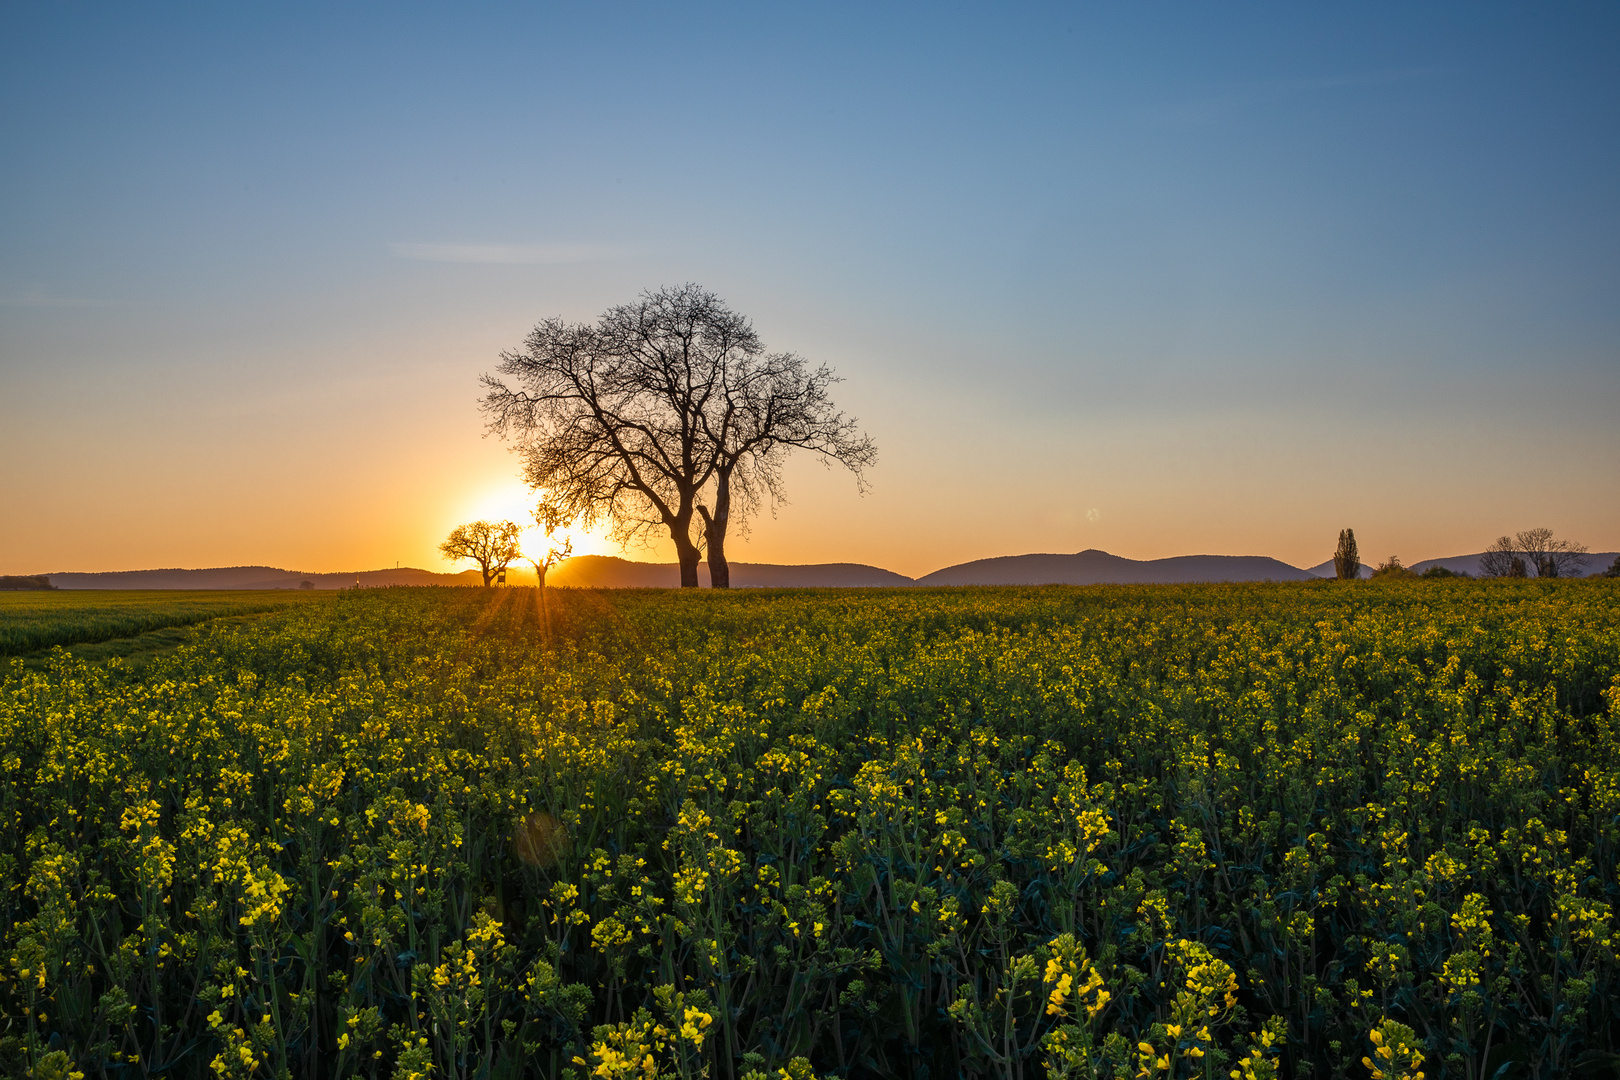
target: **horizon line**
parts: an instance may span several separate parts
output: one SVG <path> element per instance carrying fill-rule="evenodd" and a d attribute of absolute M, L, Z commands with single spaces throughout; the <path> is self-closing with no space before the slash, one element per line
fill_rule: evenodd
<path fill-rule="evenodd" d="M 788 567 L 855 566 L 878 570 L 913 581 L 919 581 L 934 574 L 964 566 L 1007 559 L 1046 557 L 1071 558 L 1091 552 L 1128 562 L 1144 564 L 1199 558 L 1228 559 L 1268 559 L 1291 569 L 1312 574 L 1316 568 L 1333 563 L 1332 556 L 1309 566 L 1298 566 L 1275 556 L 1251 554 L 1233 555 L 1206 552 L 1144 559 L 1121 555 L 1098 548 L 1087 548 L 1072 552 L 1037 551 L 1010 555 L 985 556 L 963 560 L 914 577 L 874 564 L 844 559 L 815 562 L 766 562 L 743 559 L 727 559 L 729 565 Z M 324 577 L 388 573 L 416 572 L 448 577 L 479 573 L 475 568 L 459 570 L 432 570 L 424 567 L 402 566 L 352 570 L 294 570 L 262 563 L 241 563 L 227 566 L 189 567 L 178 566 L 96 571 L 58 571 L 34 574 L 8 574 L 3 576 L 28 577 L 92 576 L 124 574 L 183 573 L 257 569 L 296 576 L 301 575 Z M 643 566 L 679 566 L 677 561 L 638 560 L 622 555 L 585 553 L 569 557 L 552 568 L 552 573 L 567 563 L 582 559 L 611 559 Z M 1411 566 L 1477 556 L 1484 552 L 1466 552 L 1417 560 L 1402 565 Z M 1612 553 L 1602 551 L 1591 551 L 1588 557 Z M 1363 567 L 1372 567 L 1376 564 L 1363 561 Z M 702 561 L 699 568 L 706 568 L 706 561 Z"/>

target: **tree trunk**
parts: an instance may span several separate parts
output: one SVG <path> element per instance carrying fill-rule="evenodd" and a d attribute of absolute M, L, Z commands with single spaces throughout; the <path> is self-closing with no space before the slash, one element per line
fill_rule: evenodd
<path fill-rule="evenodd" d="M 701 551 L 689 540 L 677 540 L 676 543 L 682 588 L 695 588 L 699 586 L 698 567 L 701 557 Z"/>
<path fill-rule="evenodd" d="M 690 523 L 691 513 L 689 509 L 669 524 L 672 539 L 676 549 L 682 588 L 695 588 L 699 586 L 698 567 L 701 556 L 700 549 L 690 539 Z"/>
<path fill-rule="evenodd" d="M 711 570 L 711 588 L 730 588 L 729 566 L 725 554 L 725 538 L 729 517 L 729 470 L 723 470 L 718 473 L 714 513 L 712 517 L 706 508 L 700 505 L 697 510 L 704 520 L 708 565 Z"/>
<path fill-rule="evenodd" d="M 710 568 L 712 588 L 730 588 L 729 566 L 724 553 L 724 527 L 717 518 L 712 522 L 706 522 L 707 560 Z"/>

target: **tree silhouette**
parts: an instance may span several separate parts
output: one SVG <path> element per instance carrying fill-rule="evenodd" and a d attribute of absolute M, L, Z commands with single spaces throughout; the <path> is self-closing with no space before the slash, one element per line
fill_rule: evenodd
<path fill-rule="evenodd" d="M 780 459 L 793 448 L 809 449 L 856 471 L 871 463 L 875 450 L 831 404 L 826 391 L 835 379 L 826 367 L 811 371 L 799 357 L 766 355 L 750 323 L 711 293 L 690 284 L 646 293 L 637 302 L 608 310 L 593 324 L 568 324 L 554 318 L 537 325 L 518 351 L 502 352 L 496 375 L 485 375 L 483 406 L 489 430 L 513 441 L 524 461 L 523 474 L 529 485 L 546 490 L 560 512 L 586 526 L 605 518 L 619 542 L 667 531 L 675 547 L 683 587 L 696 587 L 702 548 L 693 535 L 694 517 L 701 516 L 714 585 L 730 584 L 723 543 L 731 520 L 752 510 L 762 493 L 780 497 Z M 712 507 L 697 500 L 713 484 Z"/>
<path fill-rule="evenodd" d="M 1493 542 L 1479 558 L 1479 568 L 1481 575 L 1487 577 L 1525 577 L 1523 563 L 1511 537 L 1504 535 Z"/>
<path fill-rule="evenodd" d="M 1537 577 L 1548 578 L 1579 576 L 1586 563 L 1587 545 L 1556 538 L 1552 530 L 1543 526 L 1519 532 L 1516 537 L 1516 544 L 1528 567 L 1534 569 Z"/>
<path fill-rule="evenodd" d="M 697 495 L 714 473 L 714 455 L 701 421 L 701 413 L 719 393 L 718 372 L 736 356 L 760 348 L 748 323 L 695 285 L 644 294 L 638 302 L 610 309 L 593 325 L 572 325 L 553 318 L 536 326 L 518 351 L 503 352 L 496 370 L 508 381 L 485 374 L 483 405 L 489 430 L 514 441 L 523 459 L 523 475 L 531 486 L 546 489 L 562 511 L 586 525 L 605 518 L 620 543 L 665 529 L 675 546 L 683 587 L 696 587 L 700 550 L 691 535 Z"/>
<path fill-rule="evenodd" d="M 833 406 L 828 391 L 837 379 L 826 365 L 812 370 L 803 358 L 787 353 L 764 356 L 745 354 L 720 374 L 721 395 L 702 414 L 704 430 L 715 452 L 714 511 L 701 503 L 696 507 L 704 523 L 706 550 L 713 588 L 728 588 L 730 582 L 724 542 L 733 516 L 743 522 L 764 495 L 775 501 L 782 499 L 780 466 L 787 454 L 796 449 L 808 450 L 853 471 L 860 486 L 863 469 L 875 462 L 876 446 Z"/>
<path fill-rule="evenodd" d="M 511 521 L 493 522 L 479 520 L 456 527 L 439 549 L 444 558 L 451 560 L 471 560 L 478 564 L 485 588 L 489 587 L 494 578 L 505 571 L 512 561 L 519 557 L 519 528 Z"/>
<path fill-rule="evenodd" d="M 1502 536 L 1492 543 L 1481 556 L 1479 565 L 1481 574 L 1488 577 L 1526 577 L 1551 578 L 1579 576 L 1586 566 L 1588 549 L 1586 545 L 1555 537 L 1552 529 L 1542 527 L 1519 531 L 1514 537 Z"/>
<path fill-rule="evenodd" d="M 545 590 L 548 571 L 572 554 L 573 538 L 564 531 L 570 522 L 568 515 L 549 499 L 542 499 L 531 513 L 537 525 L 543 532 L 544 553 L 534 552 L 524 557 L 535 570 L 538 589 Z"/>
<path fill-rule="evenodd" d="M 1360 577 L 1360 565 L 1358 549 L 1353 530 L 1346 528 L 1341 531 L 1333 560 L 1337 580 L 1354 580 Z"/>

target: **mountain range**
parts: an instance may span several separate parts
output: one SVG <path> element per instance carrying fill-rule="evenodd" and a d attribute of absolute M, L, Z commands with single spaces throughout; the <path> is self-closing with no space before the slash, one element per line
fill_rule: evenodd
<path fill-rule="evenodd" d="M 1304 570 L 1265 556 L 1196 555 L 1138 561 L 1090 548 L 1074 554 L 1031 554 L 973 560 L 914 578 L 855 562 L 797 565 L 731 562 L 733 587 L 894 587 L 898 586 L 1096 584 L 1304 581 L 1333 577 L 1332 560 Z M 52 586 L 61 589 L 293 589 L 307 586 L 317 589 L 411 585 L 477 586 L 482 580 L 476 570 L 444 574 L 413 568 L 336 573 L 305 573 L 264 566 L 48 574 Z M 679 582 L 678 564 L 639 562 L 611 556 L 581 555 L 564 562 L 548 574 L 548 585 L 576 587 L 677 587 Z M 1477 575 L 1480 553 L 1420 561 L 1409 568 L 1417 573 L 1434 566 Z M 1588 555 L 1587 573 L 1606 571 L 1620 553 L 1602 552 Z M 531 583 L 533 575 L 526 567 L 509 572 L 514 584 Z M 699 569 L 700 584 L 708 586 L 708 566 Z M 1370 576 L 1371 568 L 1363 565 L 1362 577 Z"/>

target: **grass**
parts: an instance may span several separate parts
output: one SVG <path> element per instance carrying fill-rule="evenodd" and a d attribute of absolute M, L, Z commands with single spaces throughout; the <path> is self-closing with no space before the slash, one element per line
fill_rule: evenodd
<path fill-rule="evenodd" d="M 292 605 L 330 599 L 331 594 L 283 590 L 248 591 L 108 590 L 26 591 L 0 593 L 0 656 L 24 656 L 57 646 L 80 647 L 108 643 L 98 650 L 75 649 L 84 659 L 104 659 L 119 655 L 127 656 L 173 646 L 184 638 L 179 629 L 217 618 L 262 614 Z"/>

